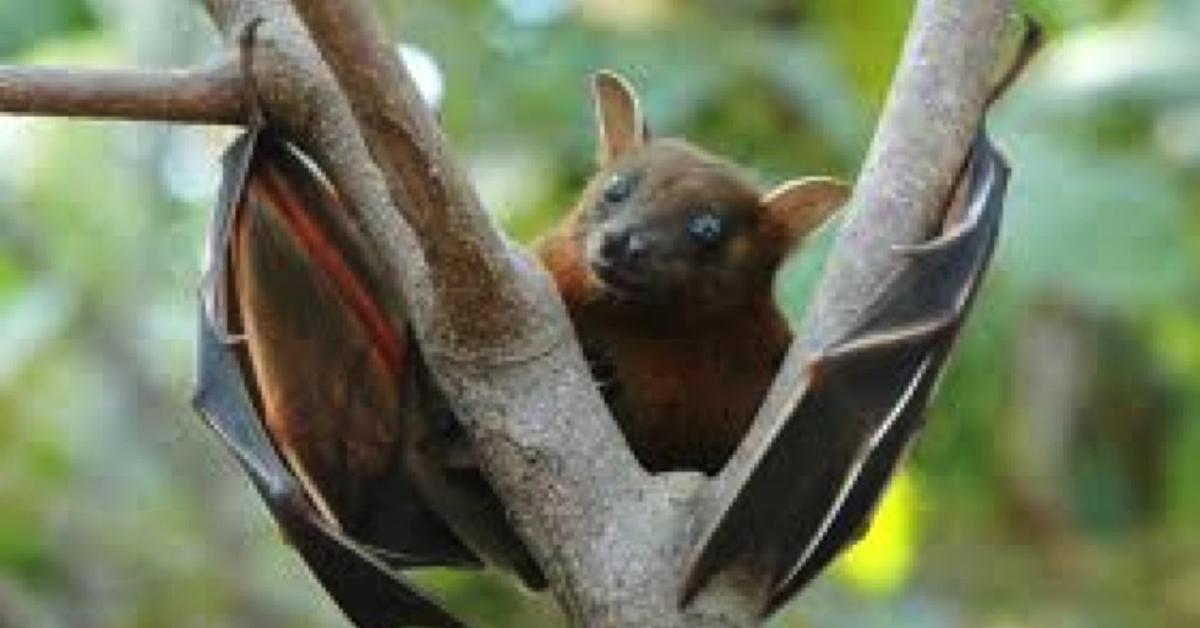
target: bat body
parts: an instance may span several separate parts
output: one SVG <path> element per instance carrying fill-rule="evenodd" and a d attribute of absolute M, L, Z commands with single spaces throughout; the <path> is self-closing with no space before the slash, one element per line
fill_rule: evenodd
<path fill-rule="evenodd" d="M 325 180 L 301 155 L 267 131 L 252 130 L 231 147 L 210 243 L 210 267 L 203 286 L 201 382 L 195 404 L 248 471 L 290 541 L 343 609 L 361 627 L 394 617 L 419 625 L 460 625 L 395 571 L 424 565 L 477 566 L 486 563 L 513 571 L 534 589 L 546 584 L 538 567 L 506 521 L 502 507 L 480 474 L 459 424 L 427 374 L 416 344 L 410 341 L 400 297 L 381 280 L 370 248 Z M 785 254 L 843 201 L 845 186 L 827 179 L 796 180 L 761 195 L 731 165 L 680 140 L 649 140 L 632 90 L 616 75 L 598 74 L 594 83 L 603 154 L 600 169 L 575 210 L 537 249 L 553 275 L 598 372 L 609 368 L 607 397 L 632 446 L 649 470 L 718 470 L 738 443 L 790 342 L 790 334 L 770 295 L 773 273 Z M 647 257 L 612 250 L 614 236 L 654 241 Z M 613 187 L 628 187 L 619 199 Z"/>
<path fill-rule="evenodd" d="M 600 140 L 600 166 L 574 211 L 536 245 L 538 254 L 554 278 L 617 421 L 639 461 L 651 472 L 682 470 L 718 471 L 739 443 L 764 396 L 791 341 L 791 333 L 773 298 L 772 281 L 784 257 L 843 203 L 848 189 L 842 184 L 822 177 L 788 181 L 763 195 L 732 164 L 679 139 L 649 137 L 634 90 L 619 76 L 600 72 L 593 81 Z"/>

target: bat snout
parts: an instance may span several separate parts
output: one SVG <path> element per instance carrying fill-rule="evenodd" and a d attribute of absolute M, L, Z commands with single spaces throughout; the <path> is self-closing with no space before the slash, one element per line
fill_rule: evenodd
<path fill-rule="evenodd" d="M 650 261 L 652 243 L 647 235 L 635 229 L 617 229 L 603 231 L 595 236 L 595 240 L 589 248 L 588 262 L 593 275 L 608 287 L 618 292 L 630 295 L 641 293 L 646 290 L 651 282 Z"/>
<path fill-rule="evenodd" d="M 609 266 L 619 266 L 631 269 L 635 269 L 644 262 L 649 251 L 649 240 L 646 235 L 634 230 L 624 229 L 626 230 L 607 231 L 602 234 L 599 250 L 599 261 Z"/>

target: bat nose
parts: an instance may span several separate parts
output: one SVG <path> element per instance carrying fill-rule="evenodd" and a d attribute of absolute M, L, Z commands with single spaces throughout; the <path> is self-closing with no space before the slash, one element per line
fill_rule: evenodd
<path fill-rule="evenodd" d="M 620 230 L 605 233 L 601 246 L 600 254 L 608 263 L 625 267 L 636 267 L 646 256 L 649 246 L 646 236 L 635 231 L 629 230 Z"/>

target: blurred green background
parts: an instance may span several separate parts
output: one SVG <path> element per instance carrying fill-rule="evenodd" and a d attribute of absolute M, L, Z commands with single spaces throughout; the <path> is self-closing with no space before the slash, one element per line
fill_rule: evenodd
<path fill-rule="evenodd" d="M 778 626 L 1064 627 L 1200 626 L 1200 420 L 1200 273 L 1196 273 L 1200 213 L 1200 3 L 1193 0 L 1032 0 L 1022 4 L 1048 27 L 1049 43 L 1026 77 L 994 111 L 992 129 L 1016 170 L 999 258 L 940 390 L 926 430 L 868 539 L 773 622 Z M 263 506 L 187 406 L 193 371 L 194 304 L 205 222 L 216 192 L 217 158 L 232 131 L 144 124 L 0 118 L 0 628 L 212 626 L 344 626 L 296 558 L 282 546 Z M 444 125 L 490 207 L 518 238 L 528 239 L 566 210 L 590 169 L 593 143 L 585 77 L 593 68 L 616 67 L 639 85 L 654 129 L 687 136 L 750 167 L 768 184 L 798 174 L 828 173 L 853 178 L 867 145 L 910 14 L 911 1 L 773 0 L 411 0 L 379 3 L 393 31 L 434 55 L 445 74 Z M 0 0 L 0 63 L 173 66 L 211 59 L 218 43 L 197 3 L 183 0 Z M 435 572 L 424 577 L 461 611 L 488 626 L 553 626 L 559 621 L 552 608 L 499 577 Z M 780 283 L 784 302 L 798 315 L 822 247 L 790 264 Z"/>

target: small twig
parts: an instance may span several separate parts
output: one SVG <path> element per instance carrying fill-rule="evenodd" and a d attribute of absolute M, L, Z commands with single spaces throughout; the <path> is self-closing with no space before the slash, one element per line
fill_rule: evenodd
<path fill-rule="evenodd" d="M 244 120 L 243 84 L 236 60 L 226 59 L 217 64 L 181 70 L 101 69 L 68 69 L 64 68 L 0 66 L 0 112 L 45 116 L 63 116 L 205 124 L 241 124 Z"/>

